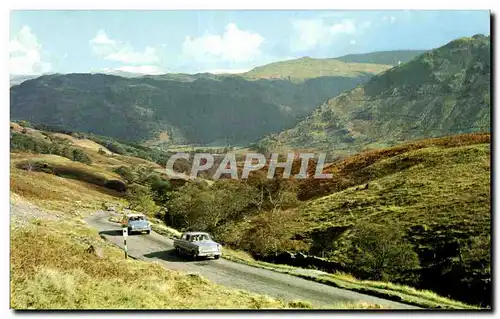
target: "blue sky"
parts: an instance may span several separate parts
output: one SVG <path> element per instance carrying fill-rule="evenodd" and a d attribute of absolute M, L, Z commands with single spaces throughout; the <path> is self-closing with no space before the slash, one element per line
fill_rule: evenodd
<path fill-rule="evenodd" d="M 239 72 L 260 65 L 276 61 L 307 56 L 320 58 L 335 57 L 347 54 L 400 49 L 429 49 L 441 46 L 456 38 L 480 33 L 490 35 L 490 17 L 487 11 L 287 11 L 76 11 L 12 11 L 10 26 L 10 74 L 70 73 L 75 72 L 109 72 L 116 70 L 152 74 L 171 72 Z"/>

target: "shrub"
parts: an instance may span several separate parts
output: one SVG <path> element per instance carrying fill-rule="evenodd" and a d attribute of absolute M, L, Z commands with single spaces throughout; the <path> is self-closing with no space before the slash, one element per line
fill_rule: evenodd
<path fill-rule="evenodd" d="M 104 186 L 107 188 L 115 190 L 119 192 L 123 192 L 126 191 L 127 187 L 126 186 L 122 181 L 116 180 L 115 180 L 106 181 L 106 182 Z"/>
<path fill-rule="evenodd" d="M 115 169 L 114 171 L 120 175 L 122 177 L 129 183 L 133 183 L 134 182 L 136 178 L 135 175 L 129 167 L 124 166 L 120 166 L 120 167 Z"/>
<path fill-rule="evenodd" d="M 86 164 L 91 164 L 92 162 L 89 156 L 83 151 L 79 149 L 73 149 L 72 151 L 72 155 L 71 159 L 74 161 L 77 161 Z"/>
<path fill-rule="evenodd" d="M 125 155 L 127 153 L 125 149 L 125 148 L 120 145 L 116 143 L 108 143 L 106 146 L 111 152 L 116 153 L 121 155 Z"/>
<path fill-rule="evenodd" d="M 354 235 L 352 241 L 352 248 L 350 251 L 350 258 L 352 261 L 352 268 L 356 273 L 360 274 L 367 279 L 386 281 L 401 281 L 403 276 L 409 278 L 408 273 L 416 273 L 420 266 L 418 256 L 414 251 L 412 245 L 403 238 L 403 234 L 395 227 L 375 225 L 367 223 L 360 223 L 355 226 Z"/>

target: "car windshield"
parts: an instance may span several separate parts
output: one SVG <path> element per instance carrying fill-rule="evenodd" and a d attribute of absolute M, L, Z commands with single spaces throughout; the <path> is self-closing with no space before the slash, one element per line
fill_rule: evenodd
<path fill-rule="evenodd" d="M 146 219 L 142 216 L 133 216 L 131 217 L 130 217 L 129 221 L 141 221 Z"/>
<path fill-rule="evenodd" d="M 209 240 L 209 239 L 208 235 L 204 234 L 199 234 L 201 235 L 195 235 L 191 236 L 191 241 L 200 241 Z"/>

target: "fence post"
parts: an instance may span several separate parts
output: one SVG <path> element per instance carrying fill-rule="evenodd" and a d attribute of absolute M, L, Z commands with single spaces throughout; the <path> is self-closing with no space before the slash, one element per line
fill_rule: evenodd
<path fill-rule="evenodd" d="M 128 229 L 124 224 L 122 229 L 123 231 L 124 247 L 125 259 L 129 258 L 128 257 L 127 241 L 128 233 Z"/>

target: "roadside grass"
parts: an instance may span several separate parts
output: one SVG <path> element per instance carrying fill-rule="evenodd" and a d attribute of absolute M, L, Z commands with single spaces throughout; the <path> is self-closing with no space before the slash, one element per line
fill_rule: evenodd
<path fill-rule="evenodd" d="M 306 269 L 285 265 L 274 264 L 261 261 L 257 261 L 247 253 L 223 247 L 223 258 L 259 268 L 271 270 L 296 276 L 302 278 L 345 289 L 379 297 L 420 307 L 427 308 L 462 309 L 482 309 L 464 303 L 440 296 L 432 291 L 424 290 L 418 290 L 412 287 L 386 282 L 360 280 L 348 274 L 339 272 L 332 274 L 316 270 Z"/>

